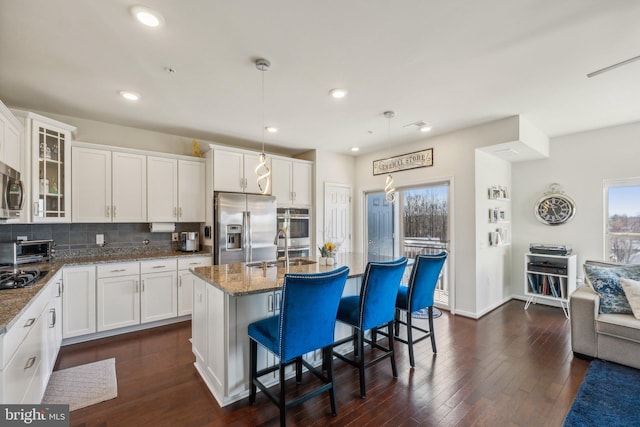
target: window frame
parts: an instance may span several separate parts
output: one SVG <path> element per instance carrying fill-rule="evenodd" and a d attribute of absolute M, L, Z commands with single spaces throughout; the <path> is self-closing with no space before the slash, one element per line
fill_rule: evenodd
<path fill-rule="evenodd" d="M 613 261 L 610 256 L 611 252 L 611 246 L 610 242 L 612 237 L 632 238 L 640 240 L 640 232 L 636 233 L 631 233 L 627 232 L 623 233 L 611 232 L 609 230 L 609 192 L 610 188 L 625 187 L 635 186 L 640 187 L 640 177 L 632 177 L 628 178 L 605 179 L 603 183 L 603 208 L 604 212 L 603 225 L 603 235 L 604 239 L 603 250 L 603 259 L 609 261 Z M 639 202 L 639 213 L 640 211 L 640 200 Z"/>

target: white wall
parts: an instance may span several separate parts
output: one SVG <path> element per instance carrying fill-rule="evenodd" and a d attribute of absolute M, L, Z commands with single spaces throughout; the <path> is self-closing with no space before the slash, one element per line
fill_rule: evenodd
<path fill-rule="evenodd" d="M 476 313 L 478 317 L 485 314 L 507 301 L 511 298 L 511 248 L 509 244 L 512 238 L 511 222 L 489 223 L 489 210 L 497 208 L 505 211 L 507 221 L 511 220 L 511 209 L 509 200 L 490 200 L 488 194 L 488 188 L 495 186 L 506 186 L 508 193 L 511 189 L 511 163 L 481 150 L 476 150 L 475 176 L 476 194 L 476 240 L 477 244 L 476 261 Z M 489 233 L 495 231 L 498 227 L 506 230 L 506 239 L 504 246 L 489 246 Z"/>
<path fill-rule="evenodd" d="M 434 166 L 395 173 L 393 175 L 395 188 L 451 179 L 453 198 L 450 202 L 450 208 L 453 213 L 452 221 L 450 250 L 455 257 L 450 258 L 451 284 L 455 287 L 454 306 L 456 313 L 477 318 L 476 287 L 476 221 L 475 148 L 519 140 L 519 117 L 510 117 L 443 135 L 436 136 L 417 143 L 403 145 L 360 156 L 356 160 L 356 171 L 357 187 L 354 206 L 356 210 L 354 228 L 356 235 L 354 242 L 355 250 L 364 252 L 364 193 L 368 191 L 383 191 L 385 179 L 384 175 L 372 176 L 372 161 L 379 159 L 399 155 L 432 147 L 434 151 Z"/>
<path fill-rule="evenodd" d="M 512 169 L 512 212 L 513 239 L 512 256 L 512 293 L 517 296 L 524 296 L 524 255 L 530 243 L 565 244 L 571 245 L 577 257 L 578 275 L 582 276 L 582 263 L 589 259 L 604 259 L 604 221 L 603 180 L 613 178 L 640 177 L 640 122 L 565 136 L 552 139 L 549 159 L 513 164 Z M 569 223 L 558 226 L 547 226 L 537 221 L 533 213 L 534 204 L 544 193 L 552 182 L 560 184 L 567 195 L 576 201 L 576 215 Z"/>

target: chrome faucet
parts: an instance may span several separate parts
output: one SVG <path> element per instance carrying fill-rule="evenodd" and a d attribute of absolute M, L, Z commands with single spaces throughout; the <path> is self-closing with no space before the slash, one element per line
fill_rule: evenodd
<path fill-rule="evenodd" d="M 285 269 L 287 269 L 288 271 L 289 265 L 288 240 L 287 233 L 285 228 L 280 228 L 277 232 L 277 233 L 274 240 L 274 245 L 278 245 L 278 240 L 281 234 L 283 235 L 284 239 L 285 247 L 284 245 L 285 261 Z"/>

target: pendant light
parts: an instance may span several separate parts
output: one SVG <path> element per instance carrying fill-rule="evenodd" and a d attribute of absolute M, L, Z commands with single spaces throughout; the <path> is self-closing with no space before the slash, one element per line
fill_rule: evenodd
<path fill-rule="evenodd" d="M 259 159 L 259 164 L 256 166 L 255 171 L 258 187 L 261 194 L 267 194 L 269 190 L 271 172 L 267 164 L 267 160 L 264 148 L 264 134 L 265 130 L 264 109 L 264 72 L 268 71 L 270 67 L 270 63 L 267 59 L 260 58 L 255 61 L 256 68 L 261 71 L 262 79 L 262 150 Z"/>
<path fill-rule="evenodd" d="M 384 187 L 385 195 L 385 199 L 388 203 L 393 204 L 396 199 L 395 189 L 393 186 L 393 179 L 391 175 L 392 174 L 388 174 L 385 181 L 385 189 Z M 388 120 L 388 128 L 389 144 L 391 141 L 391 120 L 396 114 L 392 111 L 385 111 L 384 115 Z"/>

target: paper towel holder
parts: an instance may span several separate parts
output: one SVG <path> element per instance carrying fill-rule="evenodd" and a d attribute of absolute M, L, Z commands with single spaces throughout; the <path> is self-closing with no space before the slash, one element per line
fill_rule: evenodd
<path fill-rule="evenodd" d="M 151 222 L 153 223 L 149 223 L 149 226 L 150 232 L 174 232 L 175 230 L 175 223 L 171 223 Z"/>

